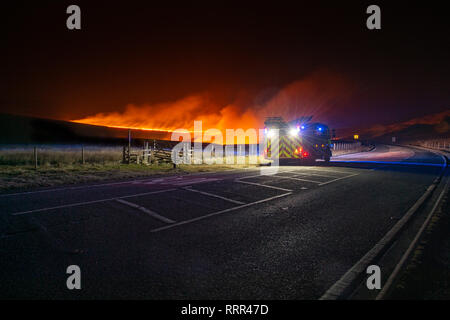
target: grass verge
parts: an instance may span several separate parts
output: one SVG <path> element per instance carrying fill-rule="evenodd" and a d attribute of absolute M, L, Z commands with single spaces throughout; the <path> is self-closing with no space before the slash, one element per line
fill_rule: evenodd
<path fill-rule="evenodd" d="M 128 179 L 164 174 L 164 175 L 222 171 L 233 169 L 239 169 L 251 167 L 255 167 L 255 165 L 181 165 L 174 169 L 172 164 L 144 165 L 129 164 L 131 165 L 108 163 L 110 164 L 69 164 L 54 166 L 48 165 L 42 166 L 35 170 L 33 166 L 27 165 L 18 166 L 4 165 L 0 165 L 0 193 L 15 191 L 19 191 L 43 187 L 83 183 L 109 181 Z"/>

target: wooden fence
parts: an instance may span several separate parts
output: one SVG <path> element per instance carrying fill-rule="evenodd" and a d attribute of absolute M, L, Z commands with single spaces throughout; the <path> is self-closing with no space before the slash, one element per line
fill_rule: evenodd
<path fill-rule="evenodd" d="M 172 163 L 172 144 L 164 144 L 164 142 L 153 140 L 152 142 L 148 141 L 144 141 L 144 146 L 141 148 L 133 148 L 129 145 L 123 147 L 123 158 L 122 162 L 128 164 L 132 163 L 141 164 L 146 164 L 148 165 L 156 163 Z M 189 155 L 187 156 L 192 157 L 192 151 L 188 149 Z M 173 164 L 175 168 L 177 164 Z"/>

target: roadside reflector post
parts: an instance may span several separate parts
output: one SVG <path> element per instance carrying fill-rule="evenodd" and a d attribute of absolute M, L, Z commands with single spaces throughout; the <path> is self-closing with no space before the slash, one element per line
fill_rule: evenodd
<path fill-rule="evenodd" d="M 37 149 L 38 148 L 34 147 L 34 170 L 37 170 Z"/>
<path fill-rule="evenodd" d="M 82 162 L 81 160 L 83 166 L 85 163 L 84 147 L 84 145 L 82 145 L 81 150 Z"/>

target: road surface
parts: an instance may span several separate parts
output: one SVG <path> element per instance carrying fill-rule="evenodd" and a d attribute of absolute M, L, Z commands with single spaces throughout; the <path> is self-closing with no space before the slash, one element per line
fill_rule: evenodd
<path fill-rule="evenodd" d="M 0 298 L 60 299 L 129 299 L 317 299 L 382 238 L 425 191 L 442 169 L 443 158 L 433 153 L 410 148 L 379 145 L 371 152 L 334 157 L 330 165 L 320 164 L 316 167 L 287 166 L 278 168 L 265 168 L 126 181 L 97 185 L 84 185 L 38 190 L 32 192 L 0 195 Z M 77 265 L 81 268 L 82 290 L 68 290 L 66 285 L 68 265 Z"/>

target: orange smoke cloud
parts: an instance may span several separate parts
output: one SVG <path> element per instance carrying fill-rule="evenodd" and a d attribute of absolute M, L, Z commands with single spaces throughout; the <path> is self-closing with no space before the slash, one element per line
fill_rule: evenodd
<path fill-rule="evenodd" d="M 125 108 L 124 112 L 101 113 L 78 120 L 72 120 L 74 122 L 104 126 L 160 131 L 174 131 L 178 129 L 182 129 L 193 130 L 194 121 L 199 120 L 203 121 L 203 129 L 214 128 L 221 130 L 228 128 L 258 128 L 258 123 L 254 114 L 249 110 L 242 110 L 242 108 L 232 104 L 223 106 L 217 104 L 206 94 L 204 95 L 194 95 L 172 102 L 149 105 L 144 105 L 138 106 L 130 104 Z"/>
<path fill-rule="evenodd" d="M 281 116 L 287 120 L 291 120 L 304 116 L 312 115 L 315 120 L 324 121 L 333 110 L 335 106 L 350 96 L 351 87 L 341 76 L 322 70 L 314 73 L 307 78 L 294 82 L 279 90 L 263 101 L 249 102 L 248 98 L 226 104 L 221 104 L 214 100 L 210 94 L 201 94 L 193 95 L 171 102 L 148 105 L 128 105 L 123 112 L 101 113 L 72 121 L 87 124 L 114 127 L 162 131 L 175 131 L 179 129 L 186 129 L 192 131 L 194 127 L 194 121 L 198 120 L 202 121 L 203 130 L 214 128 L 223 132 L 227 129 L 237 129 L 262 128 L 266 116 Z"/>

